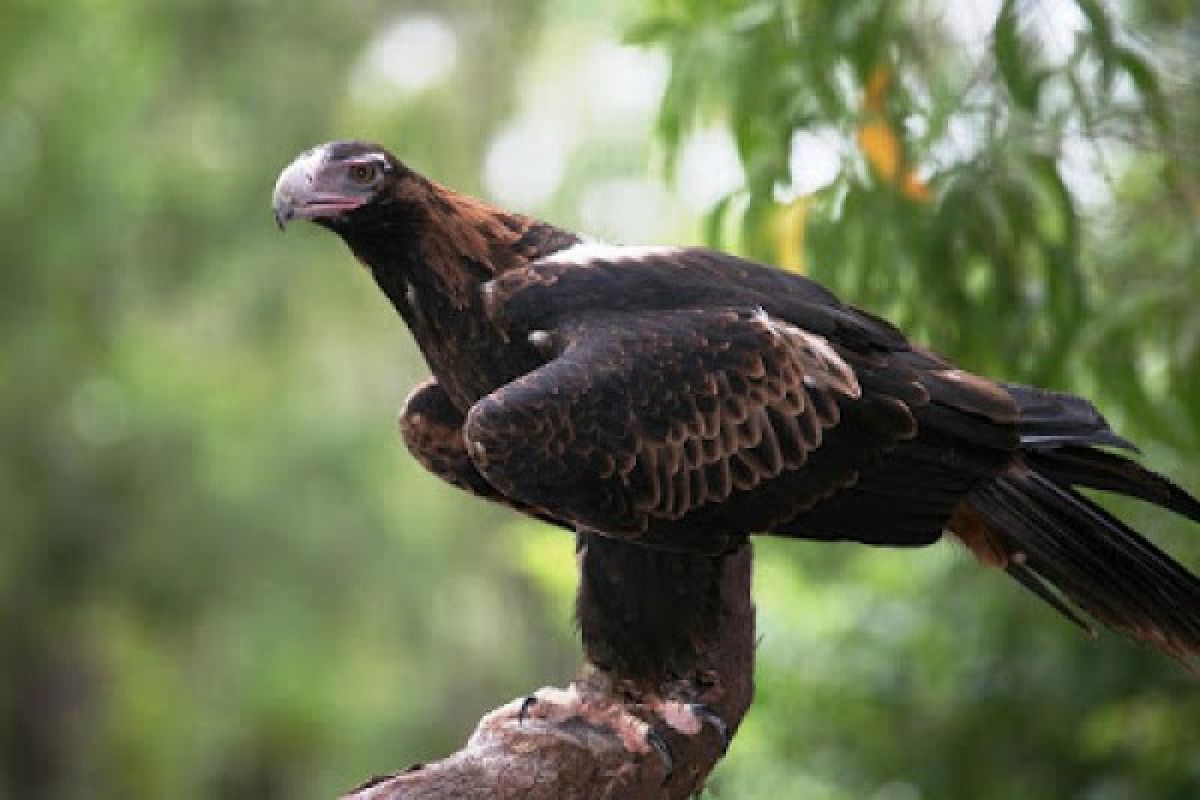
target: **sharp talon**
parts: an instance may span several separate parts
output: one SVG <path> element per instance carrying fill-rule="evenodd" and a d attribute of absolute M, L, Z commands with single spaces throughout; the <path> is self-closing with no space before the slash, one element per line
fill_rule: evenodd
<path fill-rule="evenodd" d="M 517 713 L 517 721 L 520 726 L 525 720 L 527 713 L 531 707 L 538 703 L 538 699 L 537 695 L 530 695 L 524 698 Z"/>
<path fill-rule="evenodd" d="M 721 754 L 725 756 L 731 743 L 727 725 L 721 717 L 708 705 L 697 703 L 688 705 L 689 710 L 699 719 L 709 723 L 719 734 L 721 742 Z"/>
<path fill-rule="evenodd" d="M 664 764 L 665 768 L 665 775 L 663 781 L 663 785 L 667 784 L 670 780 L 673 774 L 674 765 L 673 758 L 670 747 L 665 738 L 654 729 L 650 729 L 646 735 L 646 740 L 657 752 Z"/>

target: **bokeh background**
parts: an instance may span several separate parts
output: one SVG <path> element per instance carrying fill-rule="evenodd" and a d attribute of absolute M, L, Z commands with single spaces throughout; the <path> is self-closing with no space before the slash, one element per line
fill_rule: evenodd
<path fill-rule="evenodd" d="M 337 136 L 374 138 L 435 179 L 610 240 L 635 243 L 713 242 L 815 276 L 976 370 L 1088 393 L 1155 465 L 1200 491 L 1200 14 L 1194 0 L 843 0 L 517 0 L 282 2 L 262 0 L 4 0 L 0 19 L 0 798 L 329 798 L 369 775 L 432 759 L 460 745 L 481 712 L 537 686 L 569 679 L 578 659 L 570 612 L 574 581 L 571 538 L 454 492 L 419 470 L 395 436 L 394 409 L 426 372 L 403 326 L 339 242 L 313 227 L 274 230 L 268 200 L 275 175 L 300 149 Z M 986 573 L 948 543 L 915 553 L 790 542 L 759 542 L 755 590 L 761 635 L 757 702 L 709 789 L 713 797 L 897 800 L 1044 798 L 1200 798 L 1200 687 L 1178 666 L 1107 634 L 1091 642 L 1001 575 Z M 1200 529 L 1133 504 L 1118 511 L 1199 570 Z"/>

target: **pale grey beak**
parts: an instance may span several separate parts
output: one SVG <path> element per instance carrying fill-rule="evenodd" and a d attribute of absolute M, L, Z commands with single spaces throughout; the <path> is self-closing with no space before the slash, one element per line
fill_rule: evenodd
<path fill-rule="evenodd" d="M 284 169 L 277 180 L 273 195 L 273 210 L 276 222 L 282 231 L 293 218 L 314 219 L 330 216 L 359 207 L 367 199 L 362 196 L 350 196 L 341 192 L 324 190 L 321 184 L 324 179 L 322 174 L 327 158 L 327 149 L 323 146 L 303 153 Z"/>
<path fill-rule="evenodd" d="M 273 197 L 273 209 L 276 222 L 281 231 L 285 230 L 287 223 L 296 216 L 296 207 L 304 203 L 303 199 L 312 192 L 315 171 L 324 155 L 319 153 L 321 147 L 302 154 L 280 173 L 274 188 Z"/>
<path fill-rule="evenodd" d="M 275 220 L 281 232 L 285 231 L 287 222 L 292 218 L 292 212 L 286 203 L 281 203 L 280 199 L 276 199 L 274 203 L 274 212 Z"/>

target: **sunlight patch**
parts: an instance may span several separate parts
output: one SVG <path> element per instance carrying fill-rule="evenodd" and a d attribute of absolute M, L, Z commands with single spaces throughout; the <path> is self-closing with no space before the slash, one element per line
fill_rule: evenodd
<path fill-rule="evenodd" d="M 355 94 L 363 99 L 370 99 L 382 90 L 397 99 L 417 94 L 444 81 L 455 68 L 458 58 L 458 38 L 454 30 L 442 17 L 427 13 L 415 13 L 399 17 L 369 44 L 352 72 L 351 87 Z"/>

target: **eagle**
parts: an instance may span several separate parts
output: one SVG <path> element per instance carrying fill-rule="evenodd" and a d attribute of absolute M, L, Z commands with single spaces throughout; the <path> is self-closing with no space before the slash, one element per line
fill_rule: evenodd
<path fill-rule="evenodd" d="M 307 219 L 339 235 L 405 321 L 433 374 L 404 403 L 398 421 L 406 445 L 424 467 L 453 486 L 603 542 L 618 541 L 659 552 L 715 555 L 732 551 L 753 534 L 893 547 L 923 547 L 948 536 L 961 542 L 985 565 L 1003 570 L 1075 623 L 1091 632 L 1089 617 L 1194 666 L 1200 651 L 1200 579 L 1079 489 L 1091 489 L 1131 496 L 1200 522 L 1200 502 L 1170 480 L 1120 453 L 1134 450 L 1087 400 L 1070 394 L 984 378 L 917 344 L 880 317 L 845 303 L 811 279 L 709 248 L 608 245 L 455 191 L 418 174 L 376 143 L 340 139 L 305 151 L 283 170 L 274 189 L 273 210 L 281 229 L 292 219 Z"/>

